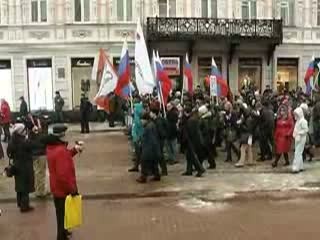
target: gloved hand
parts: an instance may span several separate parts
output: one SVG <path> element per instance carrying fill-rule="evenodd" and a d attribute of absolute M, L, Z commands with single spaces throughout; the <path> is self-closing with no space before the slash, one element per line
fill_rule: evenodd
<path fill-rule="evenodd" d="M 78 190 L 76 190 L 71 193 L 69 194 L 73 197 L 78 196 L 79 195 Z"/>

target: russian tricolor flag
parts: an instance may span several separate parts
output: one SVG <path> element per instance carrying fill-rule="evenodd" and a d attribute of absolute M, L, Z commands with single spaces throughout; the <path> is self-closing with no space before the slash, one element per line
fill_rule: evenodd
<path fill-rule="evenodd" d="M 188 55 L 186 54 L 185 66 L 184 67 L 183 89 L 191 94 L 193 94 L 193 78 L 191 68 L 191 66 L 189 62 Z"/>
<path fill-rule="evenodd" d="M 315 62 L 313 59 L 309 64 L 309 65 L 305 74 L 304 81 L 306 85 L 306 94 L 310 95 L 312 90 L 311 79 L 313 77 L 315 70 Z"/>
<path fill-rule="evenodd" d="M 161 90 L 163 101 L 164 104 L 166 105 L 170 93 L 172 89 L 172 82 L 169 77 L 167 73 L 165 71 L 162 64 L 161 60 L 159 56 L 154 56 L 154 58 L 155 74 L 157 83 L 160 83 L 156 85 L 158 86 L 161 85 Z"/>
<path fill-rule="evenodd" d="M 217 81 L 216 88 L 217 88 L 216 91 L 217 96 L 222 97 L 220 96 L 226 97 L 228 96 L 229 88 L 226 80 L 224 80 L 222 75 L 219 70 L 215 62 L 214 58 L 212 58 L 211 75 L 216 77 L 216 83 Z"/>
<path fill-rule="evenodd" d="M 129 84 L 130 82 L 130 61 L 128 48 L 127 43 L 127 42 L 125 39 L 122 50 L 121 55 L 120 61 L 118 69 L 118 81 L 117 86 L 115 90 L 115 94 L 119 96 L 126 97 L 128 97 L 130 92 L 129 90 L 130 90 Z"/>

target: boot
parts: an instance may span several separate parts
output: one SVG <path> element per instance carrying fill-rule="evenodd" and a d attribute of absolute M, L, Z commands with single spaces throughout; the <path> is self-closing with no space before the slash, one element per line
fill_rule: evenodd
<path fill-rule="evenodd" d="M 137 179 L 135 180 L 139 183 L 146 183 L 147 182 L 147 178 L 145 176 L 141 176 Z"/>
<path fill-rule="evenodd" d="M 161 177 L 159 176 L 153 176 L 155 177 L 151 178 L 151 181 L 161 181 Z"/>
<path fill-rule="evenodd" d="M 139 168 L 137 167 L 133 167 L 129 169 L 128 172 L 139 172 Z"/>

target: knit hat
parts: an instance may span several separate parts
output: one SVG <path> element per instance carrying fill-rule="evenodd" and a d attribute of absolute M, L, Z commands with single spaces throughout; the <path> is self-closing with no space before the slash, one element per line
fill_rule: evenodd
<path fill-rule="evenodd" d="M 66 131 L 67 131 L 68 127 L 66 125 L 62 124 L 55 124 L 51 126 L 52 130 L 51 134 L 55 136 L 60 137 L 64 136 Z"/>

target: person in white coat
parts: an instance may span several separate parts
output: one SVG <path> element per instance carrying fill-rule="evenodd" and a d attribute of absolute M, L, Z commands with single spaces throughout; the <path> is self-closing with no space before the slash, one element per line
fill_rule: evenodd
<path fill-rule="evenodd" d="M 303 167 L 303 155 L 304 147 L 306 142 L 308 131 L 308 123 L 306 119 L 304 117 L 303 110 L 301 107 L 297 107 L 294 112 L 294 116 L 296 121 L 294 129 L 293 136 L 295 140 L 295 149 L 294 158 L 292 166 L 292 172 L 295 173 L 299 173 L 299 172 L 304 170 Z"/>

